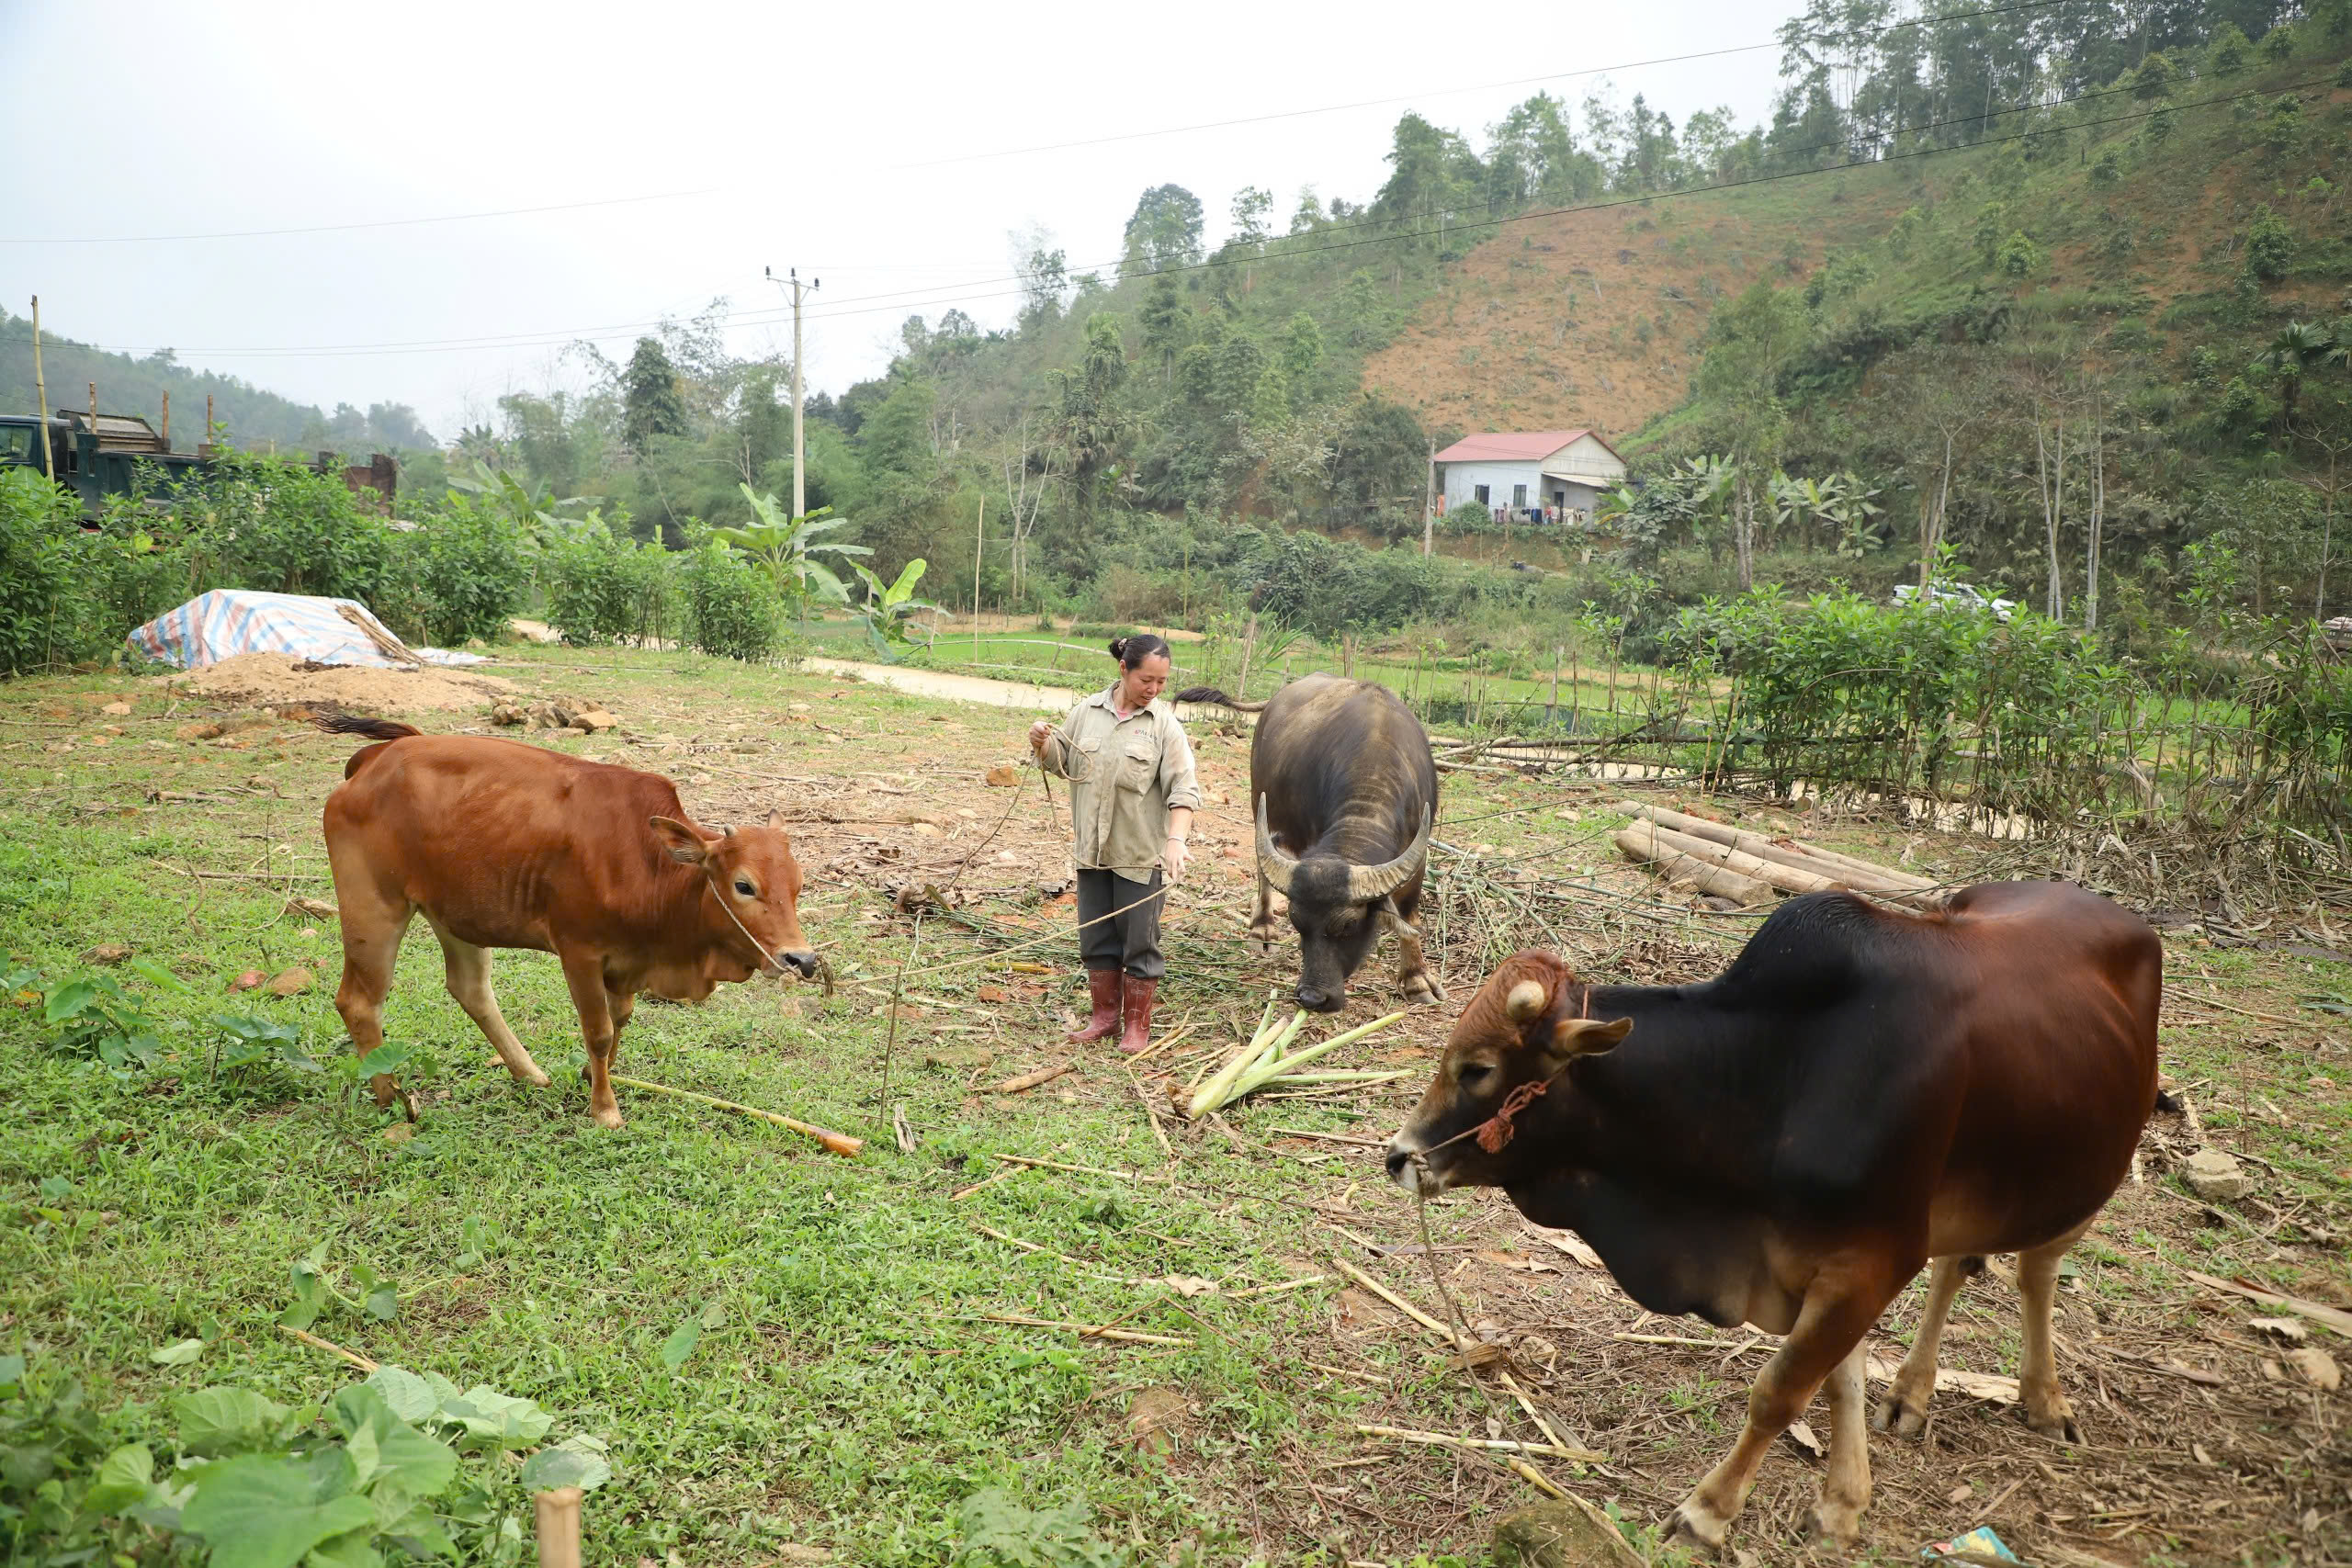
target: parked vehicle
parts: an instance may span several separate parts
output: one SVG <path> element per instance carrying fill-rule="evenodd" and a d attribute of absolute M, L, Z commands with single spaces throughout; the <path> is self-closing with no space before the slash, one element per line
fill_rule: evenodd
<path fill-rule="evenodd" d="M 2009 622 L 2019 606 L 2015 602 L 1989 596 L 1972 585 L 1959 582 L 1930 583 L 1927 590 L 1927 601 L 1931 606 L 1992 615 L 2004 623 Z M 1918 599 L 1920 590 L 1917 584 L 1900 584 L 1894 589 L 1894 602 L 1899 604 L 1912 604 Z"/>

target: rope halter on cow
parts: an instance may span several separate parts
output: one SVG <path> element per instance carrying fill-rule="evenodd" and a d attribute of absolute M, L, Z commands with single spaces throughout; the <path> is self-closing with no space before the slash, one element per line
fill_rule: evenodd
<path fill-rule="evenodd" d="M 705 859 L 702 868 L 707 884 L 718 906 L 760 956 L 759 972 L 781 977 L 797 967 L 786 963 L 781 953 L 772 953 L 748 929 L 732 909 L 725 889 L 720 884 L 709 861 Z M 733 827 L 722 825 L 719 829 L 723 837 L 733 837 Z"/>
<path fill-rule="evenodd" d="M 1490 1155 L 1501 1152 L 1516 1136 L 1515 1117 L 1549 1090 L 1569 1069 L 1576 1058 L 1571 1057 L 1546 1077 L 1514 1086 L 1495 1112 L 1480 1123 L 1416 1154 L 1416 1160 L 1424 1160 L 1427 1155 L 1466 1139 L 1474 1139 L 1481 1150 Z M 1514 1020 L 1524 1023 L 1548 1001 L 1541 986 L 1532 980 L 1514 987 L 1505 1006 Z M 1577 1021 L 1589 1021 L 1591 987 L 1586 986 L 1580 998 Z M 1529 993 L 1534 998 L 1532 1007 L 1525 999 Z"/>

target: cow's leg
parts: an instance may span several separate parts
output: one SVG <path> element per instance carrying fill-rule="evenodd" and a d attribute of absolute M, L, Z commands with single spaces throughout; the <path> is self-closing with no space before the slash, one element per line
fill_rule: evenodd
<path fill-rule="evenodd" d="M 1398 939 L 1399 955 L 1396 982 L 1408 1003 L 1425 1004 L 1441 1003 L 1446 999 L 1433 975 L 1428 969 L 1421 939 L 1411 921 L 1417 906 L 1400 908 L 1399 913 L 1390 918 Z"/>
<path fill-rule="evenodd" d="M 2057 1270 L 2065 1253 L 2089 1226 L 2088 1221 L 2067 1235 L 2018 1256 L 2018 1282 L 2021 1304 L 2020 1397 L 2030 1427 L 2044 1435 L 2067 1443 L 2082 1441 L 2070 1403 L 2058 1383 L 2054 1358 L 2052 1321 Z"/>
<path fill-rule="evenodd" d="M 1832 1430 L 1826 1475 L 1807 1528 L 1814 1536 L 1835 1541 L 1850 1541 L 1859 1532 L 1860 1519 L 1870 1500 L 1871 1487 L 1868 1450 L 1869 1413 L 1864 1381 L 1868 1339 L 1865 1334 L 1829 1375 L 1825 1385 Z"/>
<path fill-rule="evenodd" d="M 1917 1261 L 1899 1271 L 1887 1271 L 1877 1259 L 1863 1259 L 1851 1269 L 1825 1268 L 1806 1298 L 1792 1330 L 1752 1386 L 1745 1426 L 1731 1453 L 1681 1502 L 1669 1521 L 1669 1535 L 1687 1535 L 1711 1549 L 1721 1547 L 1731 1522 L 1742 1507 L 1770 1446 L 1803 1411 L 1826 1377 L 1853 1352 L 1896 1290 L 1887 1280 L 1904 1280 L 1917 1271 Z"/>
<path fill-rule="evenodd" d="M 1256 872 L 1256 899 L 1248 931 L 1249 937 L 1256 945 L 1258 956 L 1272 957 L 1280 933 L 1272 907 L 1272 888 L 1261 867 Z"/>
<path fill-rule="evenodd" d="M 334 1003 L 362 1061 L 383 1042 L 382 1007 L 390 989 L 400 948 L 415 908 L 396 891 L 380 886 L 361 854 L 329 840 L 330 861 L 334 871 L 344 953 L 344 967 Z M 390 1107 L 396 1087 L 392 1074 L 373 1075 L 369 1084 L 379 1108 Z"/>
<path fill-rule="evenodd" d="M 588 1055 L 592 1115 L 600 1127 L 618 1129 L 624 1122 L 610 1084 L 610 1065 L 618 1032 L 607 998 L 602 960 L 598 955 L 569 953 L 560 955 L 568 987 L 581 1021 Z"/>
<path fill-rule="evenodd" d="M 1873 1420 L 1878 1429 L 1907 1438 L 1918 1438 L 1923 1434 L 1935 1381 L 1941 1336 L 1954 1300 L 1962 1284 L 1984 1270 L 1984 1258 L 1973 1256 L 1949 1256 L 1934 1260 L 1927 1303 L 1913 1343 Z"/>
<path fill-rule="evenodd" d="M 551 1081 L 548 1074 L 538 1066 L 503 1019 L 492 988 L 492 951 L 459 940 L 437 921 L 431 922 L 444 952 L 447 988 L 483 1033 L 514 1079 L 539 1087 L 548 1087 Z"/>

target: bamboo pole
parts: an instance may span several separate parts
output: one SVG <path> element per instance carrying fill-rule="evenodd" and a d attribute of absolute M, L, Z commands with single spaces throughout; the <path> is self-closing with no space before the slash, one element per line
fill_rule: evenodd
<path fill-rule="evenodd" d="M 1645 818 L 1624 831 L 1647 841 L 1652 855 L 1664 852 L 1679 853 L 1697 862 L 1715 865 L 1784 892 L 1797 894 L 1833 890 L 1846 886 L 1843 881 L 1823 873 L 1783 864 L 1738 849 L 1660 826 Z"/>
<path fill-rule="evenodd" d="M 854 1158 L 863 1149 L 863 1140 L 802 1122 L 783 1114 L 687 1090 L 611 1074 L 610 1081 L 644 1091 L 677 1097 L 763 1119 L 818 1140 L 830 1152 Z"/>
<path fill-rule="evenodd" d="M 1648 832 L 1630 828 L 1616 833 L 1614 842 L 1628 860 L 1648 864 L 1670 883 L 1688 883 L 1699 891 L 1732 899 L 1741 905 L 1759 905 L 1772 901 L 1773 889 L 1762 881 L 1668 850 L 1655 843 Z"/>
<path fill-rule="evenodd" d="M 46 476 L 51 483 L 55 482 L 54 455 L 49 429 L 50 412 L 43 368 L 39 299 L 34 295 L 31 305 L 32 339 L 38 405 L 36 412 L 39 420 L 43 460 Z"/>
<path fill-rule="evenodd" d="M 1621 808 L 1664 828 L 1803 871 L 1808 871 L 1871 891 L 1926 892 L 1938 886 L 1929 879 L 1803 842 L 1778 843 L 1763 835 L 1657 806 L 1621 801 Z"/>

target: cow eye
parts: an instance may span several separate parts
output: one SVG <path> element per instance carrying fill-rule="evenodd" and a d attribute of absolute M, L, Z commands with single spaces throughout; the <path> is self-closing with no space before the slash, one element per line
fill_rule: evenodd
<path fill-rule="evenodd" d="M 1457 1067 L 1457 1080 L 1465 1089 L 1477 1090 L 1490 1077 L 1494 1069 L 1487 1064 L 1477 1062 L 1467 1062 Z"/>
<path fill-rule="evenodd" d="M 744 897 L 756 897 L 756 887 L 748 878 L 738 878 L 734 885 L 735 890 Z"/>

